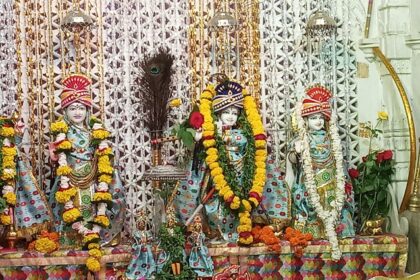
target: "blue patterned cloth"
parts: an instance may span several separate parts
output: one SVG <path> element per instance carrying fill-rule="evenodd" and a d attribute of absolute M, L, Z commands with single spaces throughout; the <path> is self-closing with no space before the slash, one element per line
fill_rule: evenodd
<path fill-rule="evenodd" d="M 68 141 L 72 142 L 73 150 L 67 157 L 68 164 L 73 168 L 73 175 L 84 177 L 89 176 L 92 172 L 96 172 L 94 160 L 94 151 L 90 144 L 90 132 L 77 126 L 72 125 L 68 123 L 69 127 L 67 134 Z M 112 209 L 107 209 L 106 214 L 109 217 L 111 228 L 102 230 L 100 234 L 103 242 L 105 243 L 109 242 L 121 232 L 124 223 L 125 201 L 125 194 L 123 186 L 118 174 L 117 168 L 113 174 L 113 179 L 109 187 L 109 191 L 113 197 Z M 63 204 L 57 203 L 55 198 L 55 194 L 58 190 L 61 176 L 55 178 L 54 184 L 49 197 L 49 202 L 53 211 L 56 231 L 65 233 L 60 240 L 61 245 L 74 246 L 78 246 L 76 239 L 81 237 L 70 227 L 65 224 L 62 219 Z M 86 223 L 94 219 L 94 208 L 91 202 L 91 199 L 95 190 L 95 181 L 96 175 L 86 188 L 79 188 L 78 193 L 74 199 L 74 204 L 78 206 Z"/>
<path fill-rule="evenodd" d="M 309 134 L 310 144 L 310 152 L 313 164 L 315 177 L 315 181 L 321 204 L 326 209 L 332 209 L 331 202 L 335 199 L 336 179 L 335 162 L 332 151 L 331 141 L 327 133 L 323 130 L 314 131 Z M 303 167 L 297 169 L 298 174 L 292 188 L 293 202 L 292 206 L 293 226 L 303 232 L 308 232 L 312 234 L 315 239 L 325 238 L 324 226 L 322 222 L 318 217 L 314 208 L 309 201 L 308 193 L 304 184 L 305 175 L 303 171 Z M 339 237 L 349 237 L 355 235 L 352 218 L 354 211 L 354 198 L 352 192 L 347 192 L 345 202 L 340 217 L 339 223 L 337 227 L 339 232 Z"/>
<path fill-rule="evenodd" d="M 212 277 L 214 273 L 214 267 L 212 259 L 210 255 L 207 247 L 204 242 L 205 238 L 204 234 L 195 232 L 191 234 L 189 238 L 192 246 L 189 257 L 189 265 L 194 271 L 198 277 Z"/>
<path fill-rule="evenodd" d="M 151 278 L 155 273 L 157 269 L 153 254 L 152 249 L 151 237 L 149 233 L 145 231 L 141 232 L 137 230 L 134 235 L 136 242 L 132 247 L 134 251 L 133 253 L 133 257 L 127 269 L 126 274 L 127 278 L 130 279 L 137 280 L 143 277 L 147 279 Z"/>
<path fill-rule="evenodd" d="M 19 236 L 34 234 L 48 227 L 52 218 L 52 213 L 45 196 L 34 177 L 28 160 L 24 158 L 24 154 L 22 156 L 18 148 L 17 172 L 16 189 L 16 194 L 17 202 L 14 211 L 15 225 Z M 17 145 L 22 139 L 16 139 Z"/>

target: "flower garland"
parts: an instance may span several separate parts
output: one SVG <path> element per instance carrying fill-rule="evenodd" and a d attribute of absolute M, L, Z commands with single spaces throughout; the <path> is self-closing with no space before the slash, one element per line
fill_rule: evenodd
<path fill-rule="evenodd" d="M 0 119 L 0 140 L 2 145 L 1 149 L 1 153 L 0 186 L 3 186 L 1 194 L 6 204 L 6 207 L 0 215 L 0 224 L 6 225 L 10 225 L 13 223 L 12 218 L 10 211 L 10 207 L 14 207 L 16 205 L 15 182 L 16 175 L 17 173 L 16 168 L 16 164 L 17 150 L 14 144 L 14 137 L 15 135 L 14 124 L 11 120 L 7 119 Z"/>
<path fill-rule="evenodd" d="M 267 155 L 266 146 L 266 138 L 262 122 L 254 99 L 244 88 L 241 93 L 244 97 L 244 109 L 246 116 L 246 121 L 250 124 L 255 143 L 255 151 L 253 156 L 255 167 L 253 174 L 247 174 L 252 180 L 252 184 L 250 189 L 246 196 L 231 187 L 227 181 L 229 179 L 225 177 L 226 171 L 219 158 L 219 152 L 221 148 L 216 141 L 217 137 L 216 126 L 214 120 L 214 113 L 212 109 L 212 99 L 216 94 L 214 86 L 210 85 L 202 92 L 200 100 L 200 112 L 204 117 L 204 121 L 202 125 L 203 133 L 203 144 L 206 150 L 207 155 L 205 161 L 209 167 L 211 176 L 215 185 L 215 189 L 223 199 L 230 209 L 239 211 L 239 225 L 236 230 L 239 234 L 239 243 L 247 245 L 253 243 L 251 214 L 252 209 L 257 207 L 262 199 L 262 195 L 266 177 L 266 159 Z"/>
<path fill-rule="evenodd" d="M 298 230 L 290 227 L 287 227 L 285 231 L 284 238 L 288 241 L 289 241 L 291 248 L 292 248 L 295 255 L 300 258 L 303 254 L 303 249 L 308 246 L 309 242 L 313 239 L 312 233 L 308 233 L 304 234 Z"/>
<path fill-rule="evenodd" d="M 265 226 L 261 228 L 261 227 L 257 225 L 252 230 L 253 237 L 255 242 L 262 242 L 272 251 L 278 253 L 282 252 L 281 251 L 280 239 L 276 236 L 273 230 L 270 226 Z"/>
<path fill-rule="evenodd" d="M 305 178 L 305 185 L 309 195 L 309 199 L 312 205 L 313 205 L 318 216 L 322 221 L 325 227 L 327 237 L 332 247 L 332 259 L 337 260 L 341 259 L 341 252 L 339 246 L 337 235 L 335 227 L 341 213 L 342 208 L 344 204 L 345 194 L 345 179 L 343 165 L 343 157 L 341 149 L 341 141 L 338 132 L 338 128 L 336 124 L 336 115 L 333 113 L 329 122 L 333 153 L 336 167 L 336 181 L 337 185 L 335 189 L 335 201 L 331 202 L 332 210 L 325 210 L 320 202 L 320 197 L 317 191 L 317 187 L 315 181 L 315 176 L 312 165 L 312 159 L 310 153 L 310 149 L 309 138 L 306 129 L 304 120 L 301 114 L 302 108 L 302 102 L 298 102 L 296 109 L 297 124 L 299 131 L 299 137 L 303 145 L 303 150 L 302 154 L 303 158 L 303 163 Z"/>
<path fill-rule="evenodd" d="M 57 148 L 59 166 L 57 169 L 57 175 L 61 176 L 59 188 L 55 195 L 55 197 L 58 203 L 64 204 L 64 210 L 62 216 L 65 223 L 72 226 L 73 229 L 84 236 L 83 240 L 84 248 L 89 249 L 89 257 L 86 263 L 89 270 L 96 272 L 100 270 L 100 259 L 102 255 L 100 248 L 100 232 L 101 228 L 108 228 L 110 224 L 110 220 L 106 215 L 106 209 L 108 204 L 112 202 L 112 196 L 109 192 L 109 185 L 112 181 L 112 175 L 114 171 L 111 162 L 112 149 L 109 145 L 107 140 L 110 136 L 110 132 L 104 129 L 102 124 L 97 118 L 91 118 L 89 125 L 92 131 L 91 137 L 92 139 L 90 145 L 95 148 L 95 154 L 98 158 L 98 169 L 97 179 L 98 183 L 92 198 L 92 203 L 97 204 L 97 212 L 92 222 L 93 226 L 90 230 L 85 225 L 80 210 L 74 206 L 73 199 L 77 192 L 77 186 L 71 184 L 69 176 L 73 169 L 68 165 L 67 156 L 72 150 L 72 144 L 67 138 L 68 126 L 64 119 L 51 124 L 51 132 L 56 135 L 56 139 L 54 143 Z"/>
<path fill-rule="evenodd" d="M 35 240 L 30 243 L 28 247 L 28 250 L 35 250 L 42 253 L 50 253 L 56 251 L 59 247 L 59 237 L 58 233 L 45 231 L 42 231 L 39 237 Z"/>

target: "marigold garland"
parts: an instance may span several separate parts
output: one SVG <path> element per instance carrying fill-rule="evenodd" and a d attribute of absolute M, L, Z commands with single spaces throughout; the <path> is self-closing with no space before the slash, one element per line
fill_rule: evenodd
<path fill-rule="evenodd" d="M 280 240 L 279 238 L 275 236 L 275 234 L 273 230 L 270 226 L 265 226 L 261 228 L 260 226 L 255 226 L 252 230 L 252 234 L 254 238 L 254 242 L 262 242 L 267 246 L 268 246 L 270 250 L 279 253 L 281 250 Z"/>
<path fill-rule="evenodd" d="M 205 161 L 209 167 L 210 171 L 216 190 L 223 199 L 230 209 L 239 211 L 239 223 L 237 230 L 239 237 L 239 243 L 247 245 L 253 243 L 252 228 L 252 222 L 250 212 L 259 205 L 261 199 L 266 177 L 265 170 L 261 167 L 265 166 L 266 156 L 266 143 L 263 125 L 254 99 L 248 93 L 244 88 L 241 93 L 244 97 L 244 109 L 246 117 L 245 121 L 249 124 L 255 139 L 255 148 L 254 163 L 256 167 L 253 176 L 252 174 L 253 181 L 247 197 L 243 197 L 241 193 L 235 193 L 227 181 L 223 170 L 219 161 L 219 151 L 223 148 L 217 144 L 216 135 L 216 126 L 214 122 L 212 106 L 211 102 L 216 93 L 213 85 L 209 85 L 202 93 L 200 99 L 200 112 L 204 117 L 204 122 L 202 126 L 204 139 L 203 143 L 207 154 Z"/>
<path fill-rule="evenodd" d="M 15 140 L 14 137 L 15 135 L 14 124 L 13 120 L 1 118 L 0 121 L 0 135 L 1 159 L 0 188 L 0 192 L 7 205 L 3 211 L 0 215 L 0 224 L 5 225 L 11 225 L 13 222 L 10 213 L 10 208 L 16 206 L 15 182 L 15 178 L 17 173 L 16 168 L 17 149 L 14 144 Z"/>
<path fill-rule="evenodd" d="M 72 169 L 67 163 L 67 154 L 73 150 L 72 144 L 66 137 L 69 128 L 66 122 L 62 120 L 51 124 L 51 132 L 58 136 L 55 143 L 59 158 L 59 166 L 56 174 L 62 178 L 59 189 L 55 195 L 57 202 L 65 205 L 65 209 L 62 214 L 64 222 L 72 226 L 75 230 L 84 235 L 83 241 L 84 247 L 90 250 L 90 256 L 87 260 L 86 265 L 90 271 L 95 272 L 100 271 L 100 259 L 102 255 L 100 248 L 100 237 L 99 233 L 102 228 L 108 228 L 110 224 L 109 218 L 105 214 L 105 210 L 108 202 L 112 201 L 112 196 L 109 192 L 109 185 L 112 181 L 112 175 L 114 171 L 111 162 L 112 149 L 108 145 L 107 140 L 110 136 L 110 132 L 104 129 L 98 119 L 92 117 L 89 123 L 92 133 L 91 132 L 92 139 L 90 145 L 95 148 L 95 154 L 98 158 L 98 168 L 97 179 L 98 183 L 91 202 L 97 203 L 97 212 L 93 220 L 94 225 L 92 229 L 86 228 L 83 222 L 83 218 L 79 209 L 73 205 L 73 198 L 77 193 L 77 186 L 72 186 L 68 177 L 72 173 Z"/>
<path fill-rule="evenodd" d="M 305 234 L 298 230 L 290 227 L 287 227 L 284 236 L 286 240 L 288 240 L 293 250 L 295 255 L 298 257 L 302 257 L 303 253 L 303 249 L 308 246 L 309 243 L 313 238 L 312 234 L 308 233 Z"/>

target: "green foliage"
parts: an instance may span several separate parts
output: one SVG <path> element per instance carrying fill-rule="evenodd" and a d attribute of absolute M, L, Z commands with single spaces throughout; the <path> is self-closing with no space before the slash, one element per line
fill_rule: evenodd
<path fill-rule="evenodd" d="M 355 195 L 355 199 L 358 206 L 358 219 L 360 230 L 362 230 L 366 221 L 382 217 L 386 217 L 390 208 L 390 196 L 388 187 L 392 181 L 392 177 L 395 172 L 395 162 L 392 158 L 392 151 L 389 150 L 380 152 L 376 151 L 371 153 L 364 157 L 362 161 L 357 164 L 357 168 L 348 170 L 351 178 Z"/>
<path fill-rule="evenodd" d="M 160 245 L 161 249 L 165 251 L 168 255 L 168 259 L 164 265 L 161 272 L 157 273 L 156 278 L 158 280 L 187 280 L 196 279 L 196 275 L 195 273 L 185 260 L 184 251 L 185 239 L 183 230 L 178 226 L 173 227 L 173 235 L 169 231 L 170 229 L 165 225 L 163 225 L 159 232 Z M 173 275 L 171 264 L 174 263 L 181 263 L 181 275 Z"/>
<path fill-rule="evenodd" d="M 194 147 L 195 142 L 194 141 L 195 130 L 190 127 L 188 123 L 188 119 L 182 123 L 175 126 L 173 130 L 173 133 L 181 140 L 185 147 L 187 147 L 191 151 Z"/>
<path fill-rule="evenodd" d="M 4 213 L 3 212 L 6 207 L 6 203 L 5 198 L 4 200 L 1 196 L 0 199 L 0 213 Z"/>

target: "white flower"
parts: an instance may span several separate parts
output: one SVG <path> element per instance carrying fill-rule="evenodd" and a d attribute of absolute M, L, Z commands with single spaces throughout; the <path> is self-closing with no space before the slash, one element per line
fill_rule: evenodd
<path fill-rule="evenodd" d="M 67 210 L 74 208 L 74 205 L 72 200 L 70 200 L 66 202 L 64 206 L 64 209 Z"/>
<path fill-rule="evenodd" d="M 10 147 L 12 146 L 10 140 L 7 138 L 6 137 L 3 141 L 3 146 Z"/>
<path fill-rule="evenodd" d="M 66 134 L 64 133 L 60 133 L 57 135 L 56 142 L 58 142 L 62 141 L 66 139 Z"/>
<path fill-rule="evenodd" d="M 99 233 L 101 231 L 101 227 L 99 225 L 95 224 L 94 224 L 92 228 L 92 232 L 97 233 Z"/>
<path fill-rule="evenodd" d="M 7 193 L 14 192 L 14 187 L 9 185 L 7 185 L 3 187 L 2 193 L 3 195 Z"/>
<path fill-rule="evenodd" d="M 101 141 L 98 148 L 99 150 L 103 150 L 109 147 L 108 141 Z"/>
<path fill-rule="evenodd" d="M 105 203 L 99 203 L 97 211 L 97 215 L 105 215 L 106 213 L 106 208 L 107 204 Z"/>
<path fill-rule="evenodd" d="M 94 130 L 102 129 L 103 127 L 101 123 L 95 123 L 92 128 Z"/>
<path fill-rule="evenodd" d="M 66 166 L 67 164 L 67 158 L 65 153 L 60 153 L 59 156 L 58 162 L 59 166 Z"/>
<path fill-rule="evenodd" d="M 108 191 L 108 184 L 104 182 L 100 182 L 98 185 L 97 190 L 100 191 Z"/>

